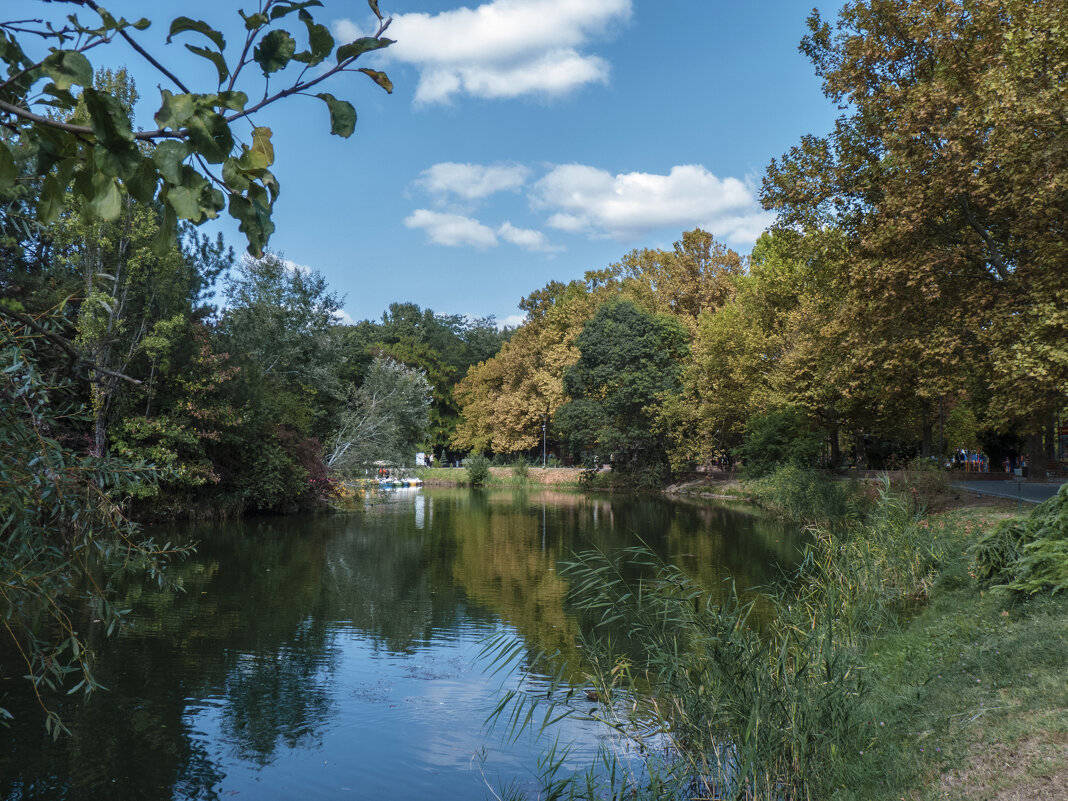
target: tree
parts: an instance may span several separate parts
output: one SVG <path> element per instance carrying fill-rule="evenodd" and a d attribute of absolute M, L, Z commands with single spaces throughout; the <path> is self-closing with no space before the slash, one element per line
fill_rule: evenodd
<path fill-rule="evenodd" d="M 251 380 L 264 386 L 277 396 L 277 403 L 286 406 L 304 430 L 311 430 L 313 422 L 324 413 L 324 407 L 344 394 L 338 375 L 343 356 L 335 319 L 340 307 L 340 299 L 329 290 L 324 277 L 316 271 L 306 271 L 288 264 L 279 254 L 267 253 L 261 258 L 245 257 L 236 272 L 227 276 L 224 283 L 225 306 L 222 326 L 226 340 L 245 362 L 244 367 Z"/>
<path fill-rule="evenodd" d="M 778 212 L 781 225 L 814 227 L 833 220 L 849 237 L 852 260 L 851 302 L 856 310 L 849 351 L 855 364 L 885 366 L 891 377 L 885 384 L 907 386 L 920 400 L 922 416 L 931 419 L 930 406 L 949 390 L 967 386 L 992 389 L 987 414 L 1004 427 L 1018 427 L 1037 436 L 1064 399 L 1068 362 L 1063 347 L 1068 331 L 1058 309 L 1065 292 L 1063 263 L 1068 252 L 1064 185 L 1068 177 L 1068 100 L 1060 89 L 1068 75 L 1068 9 L 1054 1 L 1004 0 L 995 4 L 922 0 L 910 3 L 858 2 L 845 6 L 834 29 L 814 12 L 802 49 L 813 61 L 829 98 L 849 109 L 827 138 L 809 137 L 769 168 L 763 187 L 764 204 Z"/>
<path fill-rule="evenodd" d="M 70 381 L 41 370 L 36 353 L 42 334 L 57 325 L 53 319 L 37 316 L 32 327 L 13 326 L 0 319 L 0 356 L 7 368 L 0 374 L 0 618 L 5 635 L 26 664 L 26 673 L 46 714 L 46 728 L 58 736 L 63 724 L 48 706 L 48 691 L 89 692 L 97 686 L 92 673 L 92 654 L 85 646 L 86 631 L 79 626 L 99 625 L 110 634 L 120 623 L 125 612 L 114 604 L 110 579 L 126 572 L 143 572 L 162 583 L 167 559 L 187 549 L 156 544 L 126 519 L 118 501 L 134 486 L 154 478 L 147 464 L 112 459 L 105 455 L 85 455 L 77 452 L 78 428 L 85 415 Z M 94 612 L 91 619 L 74 611 L 81 603 L 79 596 L 86 597 Z M 8 714 L 0 707 L 0 719 Z"/>
<path fill-rule="evenodd" d="M 6 77 L 0 85 L 0 120 L 6 135 L 0 143 L 0 201 L 18 199 L 17 185 L 26 169 L 40 188 L 34 204 L 37 219 L 46 224 L 59 218 L 66 191 L 74 192 L 94 217 L 112 221 L 121 215 L 123 190 L 139 202 L 159 201 L 165 211 L 156 249 L 162 254 L 176 241 L 179 219 L 198 225 L 227 209 L 247 237 L 250 254 L 260 255 L 274 229 L 271 213 L 280 188 L 270 169 L 274 161 L 271 129 L 253 125 L 250 142 L 240 142 L 234 126 L 263 108 L 294 95 L 310 95 L 319 84 L 340 73 L 361 71 L 388 92 L 393 87 L 385 73 L 354 65 L 361 55 L 393 44 L 383 34 L 390 23 L 378 10 L 378 0 L 368 0 L 381 25 L 375 35 L 337 46 L 327 26 L 316 22 L 310 9 L 323 5 L 317 0 L 265 0 L 254 14 L 241 13 L 245 35 L 238 56 L 227 56 L 225 36 L 205 22 L 181 16 L 170 22 L 168 39 L 196 37 L 185 48 L 213 64 L 218 78 L 215 87 L 196 92 L 137 41 L 137 35 L 151 24 L 145 17 L 134 22 L 115 18 L 93 0 L 57 0 L 90 9 L 97 20 L 84 24 L 75 13 L 58 25 L 23 19 L 0 23 L 0 59 L 6 67 Z M 166 81 L 153 130 L 135 131 L 119 98 L 93 87 L 94 69 L 86 53 L 122 39 Z M 325 91 L 314 94 L 327 105 L 332 134 L 348 138 L 353 132 L 357 115 L 352 105 Z M 86 123 L 63 121 L 81 102 L 90 117 Z M 256 63 L 264 77 L 262 93 L 257 81 L 250 81 L 247 68 Z M 46 53 L 27 45 L 27 41 L 48 46 Z M 308 41 L 307 49 L 298 50 L 298 39 Z M 325 64 L 332 54 L 337 64 Z"/>
<path fill-rule="evenodd" d="M 735 279 L 744 273 L 744 262 L 737 252 L 716 241 L 710 233 L 700 229 L 683 232 L 681 240 L 675 242 L 671 251 L 646 249 L 633 251 L 605 270 L 588 272 L 585 277 L 592 290 L 602 284 L 618 282 L 623 293 L 644 308 L 658 314 L 668 314 L 677 317 L 692 334 L 696 330 L 697 319 L 702 312 L 711 312 L 727 303 L 735 293 Z"/>
<path fill-rule="evenodd" d="M 552 423 L 556 411 L 565 400 L 563 377 L 565 370 L 578 360 L 580 353 L 574 343 L 599 302 L 579 281 L 567 285 L 552 282 L 521 301 L 520 308 L 527 312 L 527 320 L 502 347 L 497 355 L 471 368 L 455 390 L 461 416 L 452 441 L 457 449 L 514 453 L 536 448 L 542 441 L 542 426 Z"/>
<path fill-rule="evenodd" d="M 331 470 L 346 474 L 359 472 L 379 461 L 402 465 L 412 457 L 425 436 L 429 422 L 428 412 L 431 400 L 431 388 L 424 374 L 393 360 L 379 357 L 375 359 L 361 386 L 350 391 L 345 408 L 339 417 L 339 427 L 329 440 L 326 464 Z"/>
<path fill-rule="evenodd" d="M 423 309 L 413 303 L 392 303 L 379 322 L 364 321 L 351 328 L 346 336 L 346 348 L 351 365 L 365 369 L 372 357 L 379 356 L 395 360 L 426 374 L 434 398 L 430 410 L 429 447 L 444 452 L 451 447 L 459 416 L 459 411 L 454 393 L 456 382 L 465 375 L 472 366 L 495 355 L 511 335 L 511 330 L 499 330 L 493 317 L 468 319 L 462 315 L 435 314 L 431 309 Z"/>
<path fill-rule="evenodd" d="M 678 391 L 681 360 L 689 353 L 685 328 L 673 317 L 649 315 L 629 300 L 615 299 L 602 304 L 583 328 L 575 343 L 581 354 L 577 362 L 565 372 L 563 385 L 569 401 L 556 410 L 555 423 L 574 451 L 596 450 L 602 458 L 615 454 L 614 459 L 624 471 L 633 467 L 655 469 L 666 461 L 665 440 L 657 420 L 663 397 Z"/>

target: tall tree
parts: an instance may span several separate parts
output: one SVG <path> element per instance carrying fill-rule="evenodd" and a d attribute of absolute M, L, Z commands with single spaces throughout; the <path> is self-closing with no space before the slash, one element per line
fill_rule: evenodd
<path fill-rule="evenodd" d="M 662 427 L 657 423 L 664 396 L 678 392 L 681 361 L 689 352 L 685 328 L 673 317 L 650 315 L 629 300 L 615 299 L 604 303 L 584 326 L 575 343 L 581 354 L 578 361 L 564 373 L 564 388 L 569 400 L 556 410 L 555 423 L 573 451 L 595 450 L 602 459 L 614 455 L 620 469 L 658 472 L 666 463 L 666 443 Z"/>
<path fill-rule="evenodd" d="M 1038 434 L 1064 400 L 1068 360 L 1060 343 L 1068 342 L 1065 320 L 1055 312 L 1065 292 L 1068 161 L 1068 100 L 1061 89 L 1068 76 L 1068 8 L 1052 0 L 869 2 L 848 3 L 834 28 L 814 13 L 802 49 L 813 60 L 828 97 L 848 109 L 828 138 L 809 137 L 769 167 L 762 198 L 786 225 L 815 225 L 831 219 L 849 235 L 854 262 L 852 297 L 857 313 L 851 350 L 858 365 L 885 366 L 896 385 L 908 387 L 928 410 L 945 391 L 971 383 L 992 388 L 988 414 L 1003 425 Z"/>

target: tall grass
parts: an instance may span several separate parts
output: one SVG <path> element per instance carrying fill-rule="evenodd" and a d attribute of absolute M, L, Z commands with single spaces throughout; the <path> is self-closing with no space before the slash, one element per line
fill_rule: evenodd
<path fill-rule="evenodd" d="M 854 520 L 864 512 L 864 499 L 855 482 L 838 481 L 821 472 L 810 469 L 790 465 L 779 468 L 769 475 L 751 482 L 749 489 L 753 502 L 775 515 L 806 524 L 821 524 L 842 523 Z"/>
<path fill-rule="evenodd" d="M 816 528 L 801 569 L 781 586 L 767 589 L 778 611 L 774 622 L 759 632 L 747 623 L 751 608 L 732 589 L 723 603 L 681 571 L 639 548 L 611 556 L 598 552 L 580 553 L 564 572 L 572 585 L 572 601 L 585 621 L 581 644 L 593 708 L 562 680 L 568 670 L 557 669 L 558 682 L 537 694 L 511 693 L 497 709 L 498 720 L 515 729 L 546 727 L 561 716 L 580 716 L 603 722 L 611 731 L 598 764 L 586 774 L 562 785 L 556 766 L 552 797 L 613 798 L 818 799 L 855 778 L 856 756 L 867 749 L 871 733 L 864 721 L 869 692 L 860 655 L 870 636 L 894 624 L 902 604 L 925 595 L 940 554 L 909 502 L 883 485 L 865 523 L 838 530 Z M 500 646 L 493 654 L 498 663 L 517 656 Z M 542 654 L 528 669 L 541 672 L 549 660 Z"/>

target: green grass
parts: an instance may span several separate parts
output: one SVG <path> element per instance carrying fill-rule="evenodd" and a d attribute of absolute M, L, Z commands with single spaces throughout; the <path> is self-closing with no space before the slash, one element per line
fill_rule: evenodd
<path fill-rule="evenodd" d="M 918 799 L 988 798 L 1005 789 L 1013 799 L 1048 797 L 1049 783 L 1068 789 L 1068 594 L 1025 596 L 987 590 L 976 580 L 973 543 L 1010 513 L 995 509 L 967 509 L 920 518 L 912 494 L 896 494 L 885 481 L 863 516 L 834 529 L 816 528 L 804 571 L 774 597 L 779 617 L 758 633 L 746 627 L 747 609 L 734 601 L 719 606 L 685 576 L 638 550 L 621 561 L 597 553 L 580 555 L 566 572 L 574 585 L 571 601 L 586 621 L 582 643 L 587 679 L 601 703 L 573 706 L 564 682 L 539 696 L 513 697 L 499 707 L 519 729 L 542 717 L 534 708 L 548 705 L 545 721 L 562 714 L 601 720 L 640 753 L 652 742 L 643 772 L 605 752 L 600 777 L 609 768 L 620 771 L 608 792 L 641 798 L 692 797 L 823 799 Z M 581 798 L 606 797 L 585 789 L 580 776 L 565 794 Z"/>
<path fill-rule="evenodd" d="M 979 532 L 993 526 L 989 511 L 972 509 L 942 514 L 931 521 L 946 527 L 954 547 L 942 567 L 928 605 L 901 630 L 877 638 L 869 644 L 864 657 L 872 686 L 866 713 L 872 742 L 863 755 L 857 754 L 850 788 L 839 795 L 849 799 L 990 797 L 998 788 L 1021 787 L 1025 797 L 1041 797 L 1027 793 L 1026 784 L 1048 770 L 1068 771 L 1062 747 L 1059 756 L 1042 756 L 1036 742 L 1065 742 L 1068 724 L 1068 595 L 1026 597 L 982 590 L 972 576 L 968 547 Z M 1019 742 L 1028 745 L 1013 758 L 1027 762 L 1009 774 L 998 761 Z M 957 784 L 947 777 L 967 773 L 968 779 Z"/>

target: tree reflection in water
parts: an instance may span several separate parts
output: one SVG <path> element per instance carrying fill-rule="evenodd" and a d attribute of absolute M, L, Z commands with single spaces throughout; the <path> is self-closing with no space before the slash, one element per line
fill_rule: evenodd
<path fill-rule="evenodd" d="M 737 509 L 648 498 L 597 497 L 554 491 L 435 490 L 396 494 L 352 515 L 264 519 L 159 531 L 162 537 L 188 536 L 200 541 L 197 554 L 174 568 L 186 591 L 160 593 L 151 585 L 123 586 L 118 602 L 134 609 L 132 624 L 120 637 L 104 639 L 85 620 L 105 691 L 85 702 L 68 698 L 59 709 L 74 734 L 55 743 L 46 738 L 31 696 L 18 681 L 4 681 L 5 703 L 18 717 L 9 729 L 0 729 L 0 798 L 25 799 L 214 799 L 238 793 L 258 798 L 335 797 L 480 798 L 486 793 L 470 758 L 483 744 L 490 748 L 489 770 L 500 769 L 504 782 L 534 768 L 538 744 L 500 745 L 481 729 L 502 679 L 485 675 L 477 657 L 484 636 L 504 630 L 513 632 L 528 650 L 558 651 L 577 666 L 574 640 L 580 623 L 567 607 L 567 585 L 557 570 L 573 551 L 597 547 L 607 551 L 636 544 L 637 538 L 711 588 L 731 574 L 741 589 L 763 583 L 796 558 L 797 535 L 775 523 Z M 4 676 L 18 675 L 18 666 L 11 654 L 0 654 Z M 577 729 L 564 734 L 594 741 L 599 732 Z"/>

